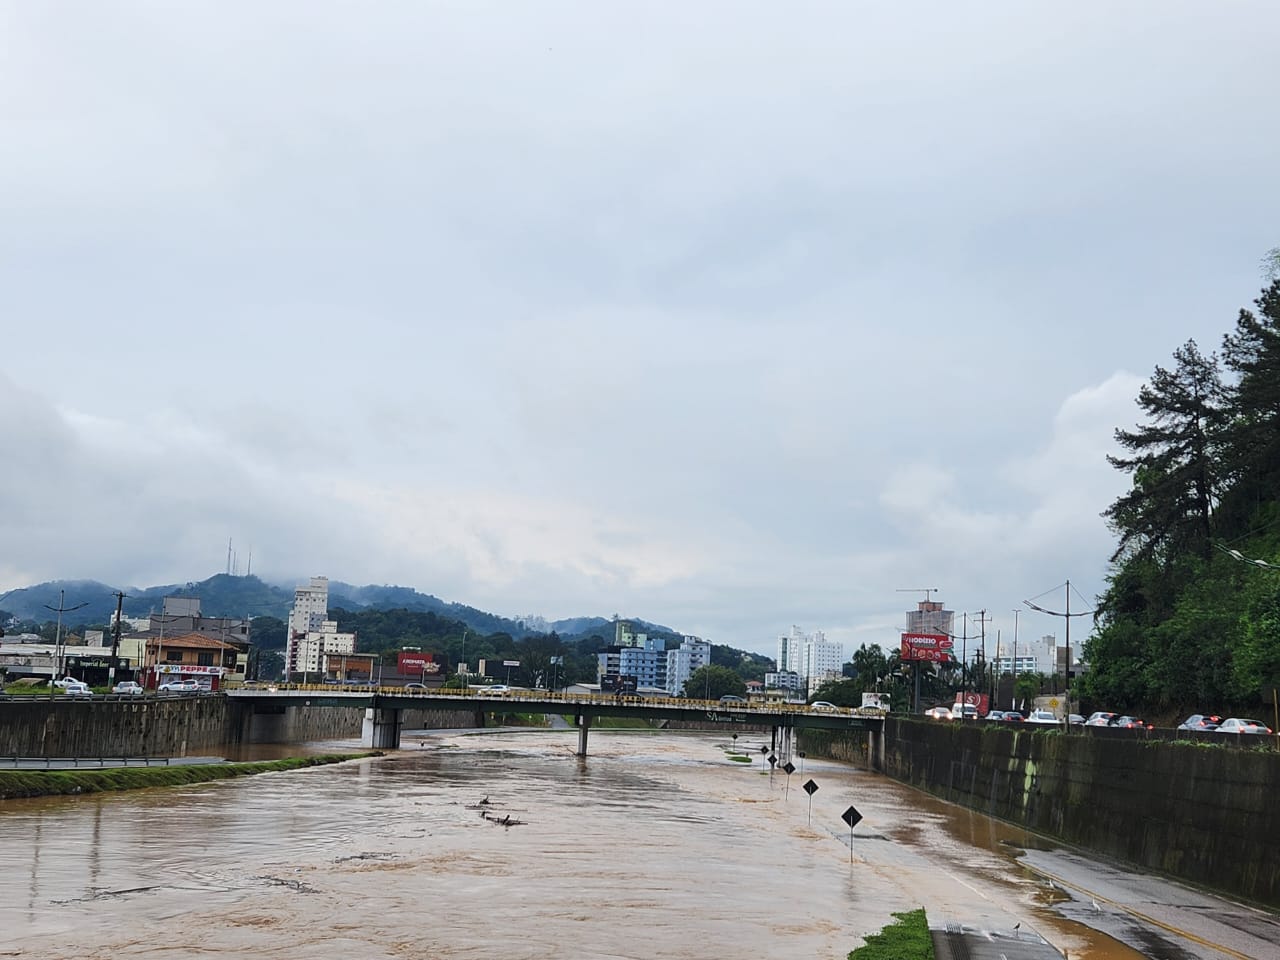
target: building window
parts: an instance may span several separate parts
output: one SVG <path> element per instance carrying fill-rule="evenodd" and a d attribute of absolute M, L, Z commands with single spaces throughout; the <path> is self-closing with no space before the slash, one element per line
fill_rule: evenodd
<path fill-rule="evenodd" d="M 197 658 L 197 663 L 201 666 L 214 666 L 214 654 L 211 652 L 199 652 Z"/>
<path fill-rule="evenodd" d="M 182 652 L 177 650 L 166 651 L 165 660 L 168 663 L 181 663 L 183 659 Z"/>

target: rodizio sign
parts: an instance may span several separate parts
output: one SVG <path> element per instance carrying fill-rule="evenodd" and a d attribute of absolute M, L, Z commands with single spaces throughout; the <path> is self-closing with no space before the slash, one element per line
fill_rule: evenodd
<path fill-rule="evenodd" d="M 902 661 L 925 661 L 948 662 L 953 659 L 953 640 L 945 635 L 903 633 L 901 637 L 900 657 Z"/>

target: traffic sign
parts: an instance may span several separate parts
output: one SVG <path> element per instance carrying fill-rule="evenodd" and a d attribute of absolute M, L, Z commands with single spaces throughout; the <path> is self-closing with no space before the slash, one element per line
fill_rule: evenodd
<path fill-rule="evenodd" d="M 795 772 L 796 768 L 792 763 L 788 761 L 782 768 L 788 776 Z"/>
<path fill-rule="evenodd" d="M 811 796 L 819 789 L 818 785 L 811 779 L 803 785 L 803 789 Z"/>
<path fill-rule="evenodd" d="M 847 823 L 851 830 L 863 819 L 861 814 L 852 804 L 842 815 L 842 819 Z"/>

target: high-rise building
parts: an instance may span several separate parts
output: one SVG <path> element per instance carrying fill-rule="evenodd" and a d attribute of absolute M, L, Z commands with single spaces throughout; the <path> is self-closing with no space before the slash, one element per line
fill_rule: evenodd
<path fill-rule="evenodd" d="M 321 633 L 328 616 L 328 577 L 311 577 L 309 585 L 297 587 L 293 605 L 290 611 L 286 638 L 285 667 L 286 676 L 301 672 L 305 669 L 299 662 L 299 645 L 311 633 Z"/>
<path fill-rule="evenodd" d="M 711 662 L 711 644 L 693 636 L 683 636 L 680 647 L 666 651 L 666 669 L 665 688 L 670 695 L 676 696 L 681 693 L 685 683 L 693 672 Z"/>
<path fill-rule="evenodd" d="M 923 601 L 917 603 L 917 610 L 907 612 L 906 633 L 936 635 L 945 635 L 949 636 L 954 634 L 954 611 L 946 610 L 941 602 Z"/>
<path fill-rule="evenodd" d="M 778 639 L 777 672 L 794 672 L 802 679 L 803 689 L 812 690 L 828 679 L 840 677 L 844 657 L 842 644 L 826 641 L 822 630 L 807 635 L 797 626 L 793 625 L 788 633 Z"/>

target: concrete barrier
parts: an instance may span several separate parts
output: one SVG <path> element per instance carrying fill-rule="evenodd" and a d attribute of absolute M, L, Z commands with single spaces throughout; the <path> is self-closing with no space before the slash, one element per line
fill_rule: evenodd
<path fill-rule="evenodd" d="M 1280 752 L 1273 749 L 1239 749 L 1247 741 L 1208 742 L 1125 735 L 1128 731 L 1048 730 L 976 722 L 946 723 L 891 717 L 886 724 L 884 771 L 889 776 L 940 797 L 1074 845 L 1203 886 L 1276 907 L 1280 904 Z M 865 745 L 856 737 L 837 738 L 831 744 L 807 732 L 802 743 L 813 753 L 856 761 Z"/>

